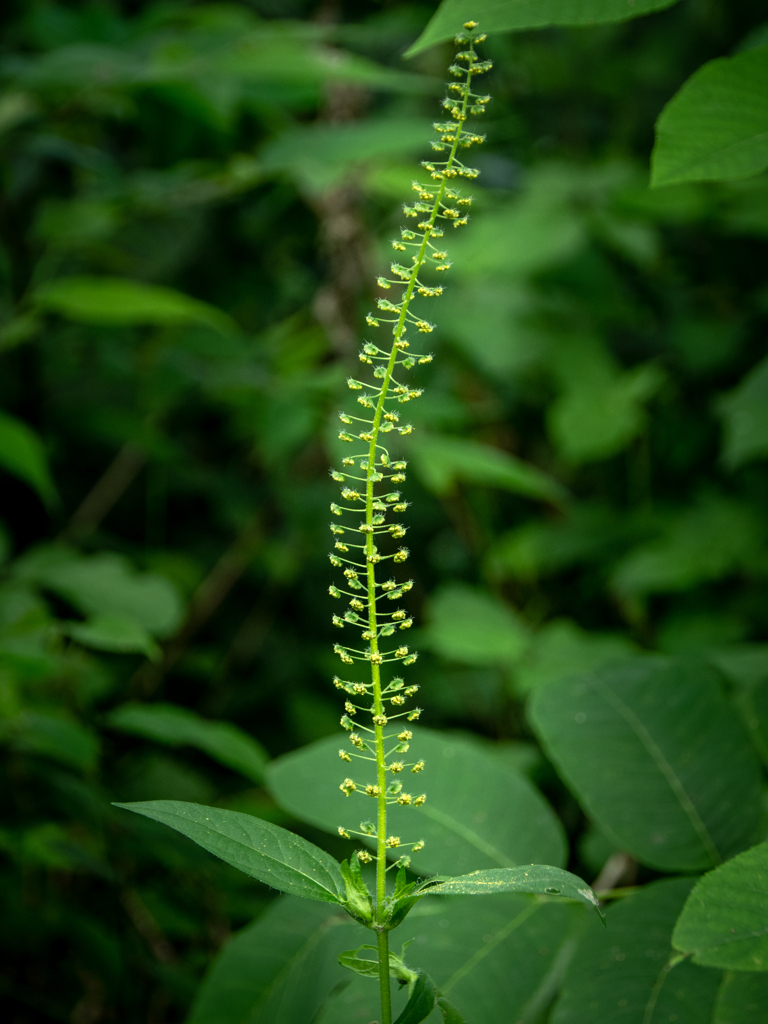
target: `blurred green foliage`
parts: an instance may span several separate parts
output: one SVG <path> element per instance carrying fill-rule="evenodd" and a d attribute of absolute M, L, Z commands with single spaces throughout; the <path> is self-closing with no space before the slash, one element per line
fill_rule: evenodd
<path fill-rule="evenodd" d="M 328 933 L 325 911 L 313 905 L 269 931 L 274 896 L 157 824 L 113 810 L 109 801 L 162 798 L 214 803 L 295 828 L 337 855 L 345 848 L 322 830 L 325 809 L 301 810 L 302 793 L 263 788 L 268 759 L 334 733 L 340 711 L 330 684 L 326 469 L 337 449 L 329 422 L 354 363 L 375 273 L 386 260 L 388 239 L 428 136 L 449 47 L 401 61 L 437 5 L 381 0 L 199 3 L 160 0 L 9 0 L 0 18 L 0 737 L 4 764 L 0 873 L 3 897 L 1 994 L 14 1023 L 184 1020 L 207 965 L 232 931 L 256 918 L 215 969 L 226 976 L 233 958 L 274 942 L 288 957 L 304 927 Z M 729 794 L 701 785 L 701 805 L 727 856 L 766 836 L 758 797 L 764 778 L 744 735 L 768 758 L 768 178 L 649 187 L 649 158 L 659 111 L 703 62 L 742 52 L 723 67 L 759 67 L 762 13 L 746 0 L 683 3 L 624 24 L 552 29 L 488 39 L 496 64 L 471 232 L 451 242 L 454 267 L 438 312 L 437 360 L 422 373 L 427 392 L 414 412 L 409 543 L 423 653 L 417 671 L 429 726 L 462 731 L 454 745 L 489 781 L 489 818 L 533 805 L 558 851 L 563 828 L 571 847 L 569 866 L 591 881 L 621 843 L 633 856 L 623 881 L 651 883 L 608 913 L 619 936 L 649 918 L 654 962 L 664 955 L 687 890 L 683 880 L 654 881 L 659 871 L 700 869 L 714 862 L 686 823 L 675 856 L 652 853 L 659 838 L 643 815 L 667 796 L 656 772 L 628 753 L 618 787 L 605 782 L 627 750 L 619 718 L 586 742 L 562 708 L 574 697 L 566 676 L 651 650 L 708 662 L 696 684 L 683 675 L 637 684 L 639 719 L 675 737 L 684 763 L 707 779 L 700 732 L 677 736 L 678 714 L 729 744 L 737 829 L 720 814 Z M 525 966 L 502 993 L 530 1022 L 546 1020 L 581 925 L 568 908 L 546 904 L 531 933 L 519 931 L 497 947 Z M 567 974 L 554 1022 L 590 1020 L 579 987 L 591 986 L 611 945 L 588 930 Z M 695 994 L 691 1022 L 732 1019 L 712 1010 L 716 975 L 690 965 L 659 1005 L 676 1014 Z M 461 954 L 425 911 L 423 962 L 443 985 L 460 964 Z M 760 984 L 728 976 L 716 1004 L 747 1022 Z M 484 906 L 471 926 L 481 939 L 508 920 L 514 902 Z M 191 1019 L 218 1024 L 209 976 Z M 356 979 L 337 1006 L 336 1024 L 366 1001 Z M 624 980 L 612 973 L 598 999 L 628 998 Z M 464 997 L 496 1019 L 484 984 Z M 678 119 L 701 72 L 664 114 Z M 267 979 L 253 997 L 282 1005 Z M 668 711 L 667 691 L 689 711 Z"/>

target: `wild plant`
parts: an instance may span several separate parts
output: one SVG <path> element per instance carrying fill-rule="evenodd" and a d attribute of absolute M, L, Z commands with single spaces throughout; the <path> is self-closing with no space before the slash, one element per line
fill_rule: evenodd
<path fill-rule="evenodd" d="M 413 310 L 418 300 L 440 297 L 444 287 L 426 274 L 444 274 L 451 265 L 443 243 L 446 229 L 466 226 L 472 199 L 459 188 L 459 179 L 474 180 L 479 172 L 463 163 L 458 154 L 484 141 L 469 125 L 469 119 L 483 114 L 491 97 L 475 92 L 476 77 L 491 69 L 491 62 L 480 58 L 474 47 L 485 39 L 471 20 L 455 38 L 458 46 L 443 106 L 450 119 L 434 123 L 433 158 L 422 162 L 423 178 L 412 183 L 417 199 L 404 207 L 405 216 L 417 220 L 415 228 L 403 227 L 391 246 L 398 253 L 410 254 L 410 263 L 392 262 L 389 276 L 377 278 L 381 290 L 400 289 L 399 299 L 378 298 L 378 310 L 365 318 L 371 328 L 391 327 L 391 343 L 364 342 L 359 360 L 372 369 L 373 384 L 350 377 L 347 384 L 357 394 L 358 414 L 340 411 L 340 438 L 354 449 L 330 475 L 341 487 L 341 503 L 332 502 L 334 547 L 330 563 L 343 571 L 344 583 L 328 588 L 333 599 L 348 599 L 348 609 L 332 618 L 334 626 L 359 632 L 361 646 L 337 643 L 333 648 L 344 666 L 369 665 L 367 680 L 334 678 L 333 683 L 346 697 L 341 722 L 349 744 L 338 751 L 343 762 L 353 765 L 339 787 L 346 796 L 373 800 L 373 819 L 337 826 L 342 838 L 360 837 L 365 844 L 339 865 L 327 852 L 286 830 L 251 815 L 179 801 L 155 801 L 117 805 L 170 825 L 231 865 L 283 892 L 338 905 L 360 924 L 375 932 L 376 943 L 341 953 L 338 962 L 358 974 L 378 978 L 382 1024 L 392 1024 L 391 977 L 409 989 L 408 1003 L 394 1024 L 419 1024 L 438 1006 L 446 1021 L 461 1024 L 462 1018 L 423 971 L 407 966 L 402 955 L 389 952 L 389 934 L 426 895 L 477 895 L 510 892 L 567 897 L 600 909 L 593 891 L 577 877 L 556 867 L 537 865 L 481 870 L 457 877 L 418 878 L 409 872 L 411 854 L 424 848 L 414 820 L 414 837 L 405 839 L 388 831 L 388 808 L 394 804 L 419 810 L 428 794 L 409 790 L 401 779 L 418 777 L 427 765 L 418 756 L 418 738 L 409 727 L 420 718 L 421 709 L 407 705 L 419 689 L 390 670 L 412 665 L 418 657 L 398 636 L 414 624 L 409 612 L 395 605 L 414 584 L 386 577 L 385 563 L 404 564 L 410 554 L 405 546 L 386 552 L 378 544 L 404 539 L 405 525 L 387 519 L 408 509 L 399 486 L 405 483 L 407 462 L 389 452 L 385 435 L 409 436 L 413 425 L 401 421 L 400 407 L 423 394 L 400 375 L 432 361 L 432 354 L 412 352 L 409 334 L 431 335 L 435 324 Z M 360 865 L 375 863 L 375 891 L 370 891 Z M 375 961 L 359 955 L 364 949 L 376 952 Z"/>

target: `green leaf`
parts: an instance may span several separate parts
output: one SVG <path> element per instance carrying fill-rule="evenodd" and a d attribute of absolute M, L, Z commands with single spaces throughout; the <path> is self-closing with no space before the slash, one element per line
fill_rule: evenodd
<path fill-rule="evenodd" d="M 756 756 L 738 716 L 723 695 L 719 673 L 705 664 L 647 656 L 548 684 L 533 693 L 529 717 L 550 757 L 589 815 L 618 849 L 625 850 L 647 865 L 666 871 L 707 869 L 753 843 L 759 832 L 759 774 Z"/>
<path fill-rule="evenodd" d="M 379 978 L 379 964 L 377 946 L 369 944 L 364 944 L 355 949 L 348 950 L 339 954 L 338 959 L 340 965 L 362 976 Z M 406 943 L 400 955 L 389 951 L 389 972 L 391 977 L 404 984 L 413 985 L 417 979 L 417 973 L 408 969 L 405 965 L 403 959 Z M 377 954 L 374 959 L 357 956 L 362 950 L 371 951 Z"/>
<path fill-rule="evenodd" d="M 768 357 L 752 368 L 733 390 L 719 399 L 716 408 L 723 421 L 723 436 L 722 458 L 727 468 L 734 469 L 754 459 L 768 457 Z"/>
<path fill-rule="evenodd" d="M 436 1005 L 441 1012 L 443 1017 L 444 1024 L 466 1024 L 465 1019 L 445 997 L 439 995 Z"/>
<path fill-rule="evenodd" d="M 223 334 L 237 333 L 238 329 L 233 320 L 219 309 L 171 288 L 118 277 L 71 276 L 56 279 L 39 286 L 34 293 L 34 300 L 38 307 L 58 314 L 76 322 L 106 326 L 143 325 L 197 324 L 209 327 Z"/>
<path fill-rule="evenodd" d="M 562 393 L 550 406 L 548 412 L 549 432 L 559 452 L 568 463 L 578 465 L 611 457 L 624 449 L 642 430 L 646 421 L 644 404 L 657 392 L 664 379 L 661 369 L 653 364 L 644 364 L 622 372 L 599 338 L 570 336 L 565 342 L 557 345 L 553 359 L 553 367 Z"/>
<path fill-rule="evenodd" d="M 58 495 L 48 465 L 47 456 L 42 442 L 36 433 L 24 422 L 0 411 L 0 467 L 31 486 L 48 508 L 53 507 L 58 501 Z"/>
<path fill-rule="evenodd" d="M 160 660 L 160 649 L 144 626 L 129 615 L 108 612 L 94 615 L 85 622 L 70 622 L 64 624 L 67 634 L 79 644 L 99 650 L 121 653 L 142 653 L 154 661 Z"/>
<path fill-rule="evenodd" d="M 145 737 L 170 746 L 190 745 L 202 750 L 214 759 L 257 783 L 262 781 L 268 756 L 261 746 L 245 732 L 230 723 L 207 720 L 189 709 L 167 703 L 144 704 L 127 703 L 111 711 L 106 720 L 112 729 Z"/>
<path fill-rule="evenodd" d="M 458 479 L 471 484 L 498 488 L 527 497 L 558 504 L 565 500 L 567 492 L 556 480 L 534 466 L 501 449 L 469 439 L 448 436 L 428 435 L 414 441 L 412 452 L 415 468 L 425 485 L 438 495 L 450 493 Z"/>
<path fill-rule="evenodd" d="M 421 35 L 405 54 L 406 58 L 413 56 L 436 44 L 453 38 L 464 23 L 470 20 L 478 21 L 482 32 L 495 33 L 543 27 L 550 25 L 590 25 L 607 22 L 618 22 L 672 6 L 677 0 L 636 0 L 631 5 L 625 0 L 443 0 Z"/>
<path fill-rule="evenodd" d="M 280 897 L 271 904 L 258 919 L 231 938 L 216 957 L 198 989 L 186 1024 L 290 1024 L 306 1024 L 313 1020 L 324 1000 L 345 980 L 337 962 L 338 943 L 348 939 L 352 930 L 358 931 L 349 918 L 338 914 L 326 906 L 293 897 Z"/>
<path fill-rule="evenodd" d="M 659 536 L 631 550 L 616 566 L 612 575 L 612 586 L 621 597 L 682 591 L 700 583 L 721 578 L 740 569 L 747 569 L 752 566 L 764 543 L 765 530 L 763 518 L 748 504 L 714 494 L 703 494 L 694 503 L 668 515 L 660 524 Z"/>
<path fill-rule="evenodd" d="M 469 1024 L 539 1020 L 542 1011 L 549 1005 L 565 964 L 572 951 L 575 935 L 584 925 L 587 912 L 583 906 L 565 900 L 538 901 L 524 895 L 510 894 L 475 900 L 470 897 L 423 898 L 412 912 L 407 923 L 407 934 L 415 936 L 407 956 L 431 977 L 438 991 Z M 322 1024 L 352 1024 L 379 1019 L 375 986 L 367 979 L 359 979 L 330 1001 Z"/>
<path fill-rule="evenodd" d="M 92 771 L 96 766 L 100 749 L 99 739 L 92 731 L 72 719 L 38 712 L 23 712 L 16 720 L 9 723 L 12 728 L 13 746 L 24 752 L 45 756 L 72 768 L 87 772 Z"/>
<path fill-rule="evenodd" d="M 438 589 L 429 602 L 429 618 L 425 635 L 427 644 L 437 653 L 448 659 L 475 665 L 509 664 L 518 660 L 528 644 L 528 629 L 511 607 L 486 592 L 461 584 L 449 584 Z"/>
<path fill-rule="evenodd" d="M 435 1008 L 437 997 L 437 993 L 433 982 L 423 971 L 419 971 L 418 976 L 407 1004 L 403 1011 L 395 1020 L 394 1024 L 419 1024 L 429 1016 Z"/>
<path fill-rule="evenodd" d="M 552 1016 L 552 1024 L 664 1024 L 671 1020 L 686 1024 L 709 1024 L 720 975 L 685 962 L 668 969 L 672 952 L 670 938 L 676 917 L 691 887 L 691 880 L 682 878 L 653 882 L 607 908 L 607 929 L 590 922 L 566 973 L 561 994 Z"/>
<path fill-rule="evenodd" d="M 407 788 L 417 794 L 423 789 L 429 798 L 423 807 L 391 806 L 388 813 L 388 830 L 405 841 L 425 840 L 425 849 L 411 856 L 415 871 L 425 874 L 448 872 L 460 874 L 478 867 L 509 867 L 534 861 L 563 864 L 567 853 L 562 827 L 537 789 L 525 777 L 500 763 L 498 759 L 469 742 L 419 728 L 415 731 L 410 753 L 426 761 L 426 772 L 407 780 Z M 372 812 L 373 803 L 355 794 L 348 798 L 338 790 L 347 768 L 339 763 L 338 749 L 345 740 L 344 735 L 330 737 L 274 760 L 266 768 L 267 784 L 277 803 L 300 819 L 334 833 L 344 824 L 357 829 L 359 820 Z"/>
<path fill-rule="evenodd" d="M 652 187 L 689 181 L 738 179 L 759 173 L 768 166 L 768 50 L 764 46 L 707 62 L 693 74 L 664 108 L 656 123 L 656 141 L 652 157 Z"/>
<path fill-rule="evenodd" d="M 712 1024 L 762 1024 L 768 1004 L 768 974 L 752 972 L 735 972 L 726 974 L 718 994 Z"/>
<path fill-rule="evenodd" d="M 161 637 L 171 634 L 182 621 L 183 607 L 177 588 L 165 577 L 151 572 L 138 573 L 124 556 L 109 552 L 83 556 L 62 545 L 40 545 L 19 559 L 14 568 L 17 577 L 53 591 L 86 615 L 93 616 L 117 615 L 132 620 L 154 635 Z"/>
<path fill-rule="evenodd" d="M 696 964 L 742 971 L 768 971 L 768 841 L 744 852 L 707 874 L 697 882 L 681 914 L 674 931 L 673 944 L 681 952 L 692 955 Z"/>
<path fill-rule="evenodd" d="M 344 887 L 338 863 L 324 851 L 291 832 L 247 814 L 173 800 L 158 800 L 114 805 L 165 824 L 190 838 L 199 845 L 232 866 L 276 889 L 305 898 L 339 904 L 343 898 Z"/>
<path fill-rule="evenodd" d="M 440 878 L 438 884 L 428 884 L 419 892 L 431 895 L 489 895 L 511 892 L 560 896 L 578 901 L 596 910 L 602 916 L 598 900 L 591 888 L 577 876 L 556 867 L 533 864 L 514 868 L 495 869 L 475 871 L 463 876 L 451 878 Z"/>

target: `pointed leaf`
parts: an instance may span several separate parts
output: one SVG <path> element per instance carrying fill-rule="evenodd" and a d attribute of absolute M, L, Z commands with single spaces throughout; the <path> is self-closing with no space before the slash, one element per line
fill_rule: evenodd
<path fill-rule="evenodd" d="M 435 886 L 430 884 L 419 894 L 440 895 L 488 895 L 511 892 L 560 896 L 576 900 L 595 909 L 602 916 L 598 900 L 591 888 L 577 876 L 559 868 L 546 865 L 529 865 L 513 868 L 483 870 L 452 878 L 441 879 Z"/>
<path fill-rule="evenodd" d="M 344 888 L 339 865 L 329 854 L 293 833 L 250 815 L 197 804 L 170 800 L 114 804 L 162 823 L 187 836 L 204 848 L 236 868 L 276 889 L 305 898 L 340 904 Z"/>
<path fill-rule="evenodd" d="M 23 421 L 4 413 L 0 413 L 0 467 L 23 481 L 33 488 L 46 506 L 50 507 L 59 500 L 50 472 L 44 446 L 38 435 Z"/>
<path fill-rule="evenodd" d="M 733 970 L 750 971 L 768 971 L 768 841 L 740 854 L 700 879 L 689 896 L 674 930 L 673 945 L 682 952 L 693 955 L 694 963 Z"/>
<path fill-rule="evenodd" d="M 108 326 L 144 324 L 176 324 L 195 323 L 204 325 L 224 334 L 237 333 L 237 325 L 222 311 L 206 303 L 168 287 L 117 277 L 72 276 L 55 279 L 38 287 L 34 295 L 37 305 L 77 322 Z"/>
<path fill-rule="evenodd" d="M 107 717 L 107 723 L 113 729 L 142 736 L 170 746 L 190 745 L 202 750 L 214 759 L 255 782 L 261 782 L 268 758 L 262 747 L 245 732 L 228 722 L 209 721 L 189 709 L 173 704 L 159 702 L 155 704 L 127 703 L 113 710 Z"/>
<path fill-rule="evenodd" d="M 481 31 L 494 33 L 543 27 L 551 25 L 590 25 L 600 23 L 622 21 L 671 6 L 677 0 L 635 0 L 629 5 L 626 0 L 443 0 L 422 34 L 406 53 L 407 57 L 413 56 L 432 46 L 453 38 L 467 20 L 478 20 Z"/>
<path fill-rule="evenodd" d="M 423 972 L 419 971 L 413 990 L 406 1006 L 396 1020 L 394 1024 L 419 1024 L 431 1014 L 436 1005 L 437 993 L 434 985 L 430 978 Z"/>
<path fill-rule="evenodd" d="M 738 179 L 759 173 L 768 166 L 768 49 L 762 46 L 739 53 L 732 57 L 721 57 L 704 64 L 683 85 L 662 111 L 656 126 L 656 141 L 652 158 L 652 186 L 659 186 L 689 181 Z"/>

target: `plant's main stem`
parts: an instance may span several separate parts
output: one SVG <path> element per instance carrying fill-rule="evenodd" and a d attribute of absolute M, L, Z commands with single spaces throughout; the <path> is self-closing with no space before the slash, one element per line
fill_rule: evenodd
<path fill-rule="evenodd" d="M 397 345 L 404 332 L 408 310 L 426 254 L 427 247 L 446 189 L 446 177 L 443 177 L 434 201 L 427 228 L 415 259 L 393 336 L 393 342 L 374 415 L 366 474 L 366 524 L 369 529 L 366 536 L 367 590 L 372 655 L 378 652 L 378 630 L 376 600 L 376 590 L 373 529 L 374 475 L 376 471 L 376 453 L 380 425 L 386 399 L 399 349 Z M 391 1024 L 391 998 L 389 972 L 388 932 L 385 927 L 387 808 L 386 771 L 383 726 L 375 725 L 375 746 L 378 794 L 375 920 L 377 927 L 382 1024 Z M 371 663 L 375 715 L 382 715 L 384 710 L 382 698 L 380 665 Z M 459 122 L 454 140 L 444 170 L 450 170 L 455 158 L 461 134 Z M 466 116 L 471 80 L 471 74 L 468 68 L 461 113 Z"/>

